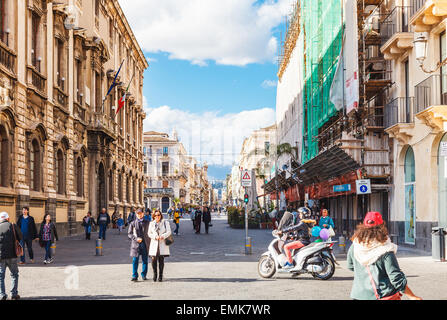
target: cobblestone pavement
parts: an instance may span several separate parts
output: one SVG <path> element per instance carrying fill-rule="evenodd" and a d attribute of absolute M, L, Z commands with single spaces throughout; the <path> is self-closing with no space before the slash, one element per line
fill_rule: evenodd
<path fill-rule="evenodd" d="M 316 281 L 309 275 L 303 275 L 296 278 L 281 274 L 267 280 L 259 277 L 257 271 L 257 260 L 267 247 L 272 238 L 270 230 L 249 230 L 249 235 L 253 240 L 253 255 L 244 256 L 245 230 L 230 229 L 224 216 L 213 215 L 213 226 L 208 234 L 204 234 L 204 225 L 200 236 L 193 233 L 191 220 L 187 218 L 181 220 L 180 233 L 171 247 L 171 257 L 166 259 L 164 283 L 148 281 L 131 282 L 131 259 L 129 255 L 130 243 L 127 239 L 127 233 L 119 235 L 117 230 L 111 229 L 107 230 L 107 239 L 103 244 L 103 256 L 95 256 L 95 240 L 98 234 L 92 234 L 92 240 L 88 241 L 79 236 L 64 239 L 57 243 L 55 263 L 50 265 L 43 265 L 44 250 L 34 243 L 36 264 L 20 266 L 19 293 L 23 299 L 103 299 L 172 299 L 176 300 L 189 299 L 197 300 L 218 299 L 348 299 L 353 279 L 352 273 L 346 269 L 345 255 L 336 249 L 336 254 L 341 266 L 337 267 L 334 277 L 328 281 Z M 447 299 L 447 291 L 442 289 L 447 285 L 447 264 L 432 261 L 430 256 L 421 256 L 410 251 L 399 250 L 398 256 L 401 267 L 408 276 L 410 286 L 415 293 L 427 299 Z M 7 273 L 6 282 L 8 291 L 11 279 Z M 150 265 L 148 278 L 153 277 Z"/>

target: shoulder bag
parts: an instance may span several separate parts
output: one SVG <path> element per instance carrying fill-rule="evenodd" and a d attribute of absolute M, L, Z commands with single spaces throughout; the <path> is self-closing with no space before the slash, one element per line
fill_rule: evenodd
<path fill-rule="evenodd" d="M 12 224 L 11 224 L 13 231 L 15 243 L 15 252 L 17 256 L 18 257 L 19 257 L 23 256 L 24 252 L 23 253 L 23 248 L 20 243 L 17 239 L 15 230 L 15 226 Z"/>
<path fill-rule="evenodd" d="M 172 245 L 174 243 L 174 239 L 172 235 L 172 234 L 171 232 L 170 236 L 168 236 L 165 240 L 165 244 L 168 246 Z M 165 223 L 165 229 L 167 229 L 166 226 L 166 220 Z"/>
<path fill-rule="evenodd" d="M 379 300 L 401 300 L 402 295 L 400 292 L 396 292 L 395 294 L 381 298 L 380 297 L 378 294 L 376 286 L 374 280 L 370 271 L 369 266 L 366 266 L 367 271 L 376 297 L 378 301 Z"/>

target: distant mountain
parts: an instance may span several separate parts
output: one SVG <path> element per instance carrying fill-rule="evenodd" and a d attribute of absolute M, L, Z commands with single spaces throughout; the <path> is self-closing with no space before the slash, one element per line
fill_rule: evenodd
<path fill-rule="evenodd" d="M 230 166 L 221 166 L 209 165 L 208 170 L 208 180 L 211 181 L 215 180 L 224 181 L 226 178 L 227 174 L 230 174 L 231 172 L 232 167 Z"/>

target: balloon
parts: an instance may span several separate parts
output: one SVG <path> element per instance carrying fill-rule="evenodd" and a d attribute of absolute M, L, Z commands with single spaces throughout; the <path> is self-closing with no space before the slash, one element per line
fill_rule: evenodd
<path fill-rule="evenodd" d="M 312 236 L 317 237 L 320 235 L 321 229 L 320 227 L 316 226 L 314 227 L 313 228 L 311 234 L 312 232 Z"/>
<path fill-rule="evenodd" d="M 325 228 L 323 228 L 320 232 L 319 236 L 320 236 L 321 239 L 325 241 L 329 239 L 330 235 L 329 230 Z"/>

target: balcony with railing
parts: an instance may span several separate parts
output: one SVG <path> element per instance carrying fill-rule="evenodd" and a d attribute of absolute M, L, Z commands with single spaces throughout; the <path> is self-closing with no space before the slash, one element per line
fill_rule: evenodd
<path fill-rule="evenodd" d="M 16 64 L 16 60 L 17 58 L 16 54 L 1 41 L 0 42 L 0 65 L 6 69 L 11 75 L 15 76 L 16 74 L 15 68 Z"/>
<path fill-rule="evenodd" d="M 63 111 L 68 112 L 68 95 L 59 87 L 54 87 L 54 99 L 56 103 L 57 106 L 63 110 Z"/>
<path fill-rule="evenodd" d="M 45 76 L 43 75 L 33 66 L 28 65 L 27 68 L 27 74 L 28 74 L 27 78 L 29 88 L 34 91 L 40 96 L 45 99 L 47 98 L 46 91 L 46 82 L 47 80 Z"/>
<path fill-rule="evenodd" d="M 90 123 L 87 130 L 97 132 L 101 132 L 105 134 L 111 138 L 112 140 L 116 140 L 117 136 L 117 123 L 106 114 L 100 112 L 96 112 L 91 115 Z"/>
<path fill-rule="evenodd" d="M 403 144 L 407 144 L 409 140 L 413 135 L 412 129 L 414 128 L 414 104 L 415 99 L 412 97 L 400 97 L 394 99 L 388 103 L 385 107 L 385 122 L 386 132 L 388 133 L 390 138 L 394 138 Z"/>
<path fill-rule="evenodd" d="M 413 47 L 414 36 L 412 32 L 410 32 L 409 23 L 411 7 L 407 6 L 396 6 L 391 11 L 384 19 L 380 26 L 380 30 L 382 43 L 381 51 L 384 55 L 385 59 L 390 60 L 395 59 L 407 50 Z"/>
<path fill-rule="evenodd" d="M 447 127 L 447 75 L 442 75 L 433 75 L 429 77 L 415 86 L 415 104 L 414 113 L 416 117 L 435 130 L 441 132 Z"/>
<path fill-rule="evenodd" d="M 411 14 L 410 25 L 415 25 L 415 32 L 428 32 L 434 27 L 443 21 L 447 14 L 447 1 L 443 0 L 411 0 L 411 5 L 410 16 Z"/>

